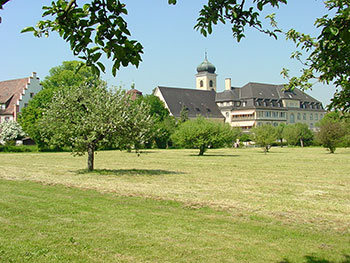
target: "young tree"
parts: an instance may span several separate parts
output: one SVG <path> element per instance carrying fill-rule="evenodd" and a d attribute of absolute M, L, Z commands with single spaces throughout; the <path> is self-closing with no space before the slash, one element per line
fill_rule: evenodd
<path fill-rule="evenodd" d="M 105 145 L 113 141 L 121 148 L 130 148 L 132 144 L 136 146 L 147 140 L 152 122 L 148 114 L 148 109 L 143 103 L 139 105 L 133 102 L 127 94 L 120 90 L 113 91 L 109 90 L 103 85 L 96 86 L 88 83 L 88 85 L 81 85 L 73 88 L 60 90 L 55 94 L 51 103 L 45 111 L 40 122 L 40 126 L 42 133 L 52 145 L 69 147 L 74 155 L 82 155 L 88 152 L 88 171 L 94 170 L 94 153 L 97 147 Z"/>
<path fill-rule="evenodd" d="M 230 145 L 238 138 L 239 134 L 236 134 L 235 130 L 231 128 L 228 124 L 219 123 L 204 119 L 202 116 L 194 120 L 189 120 L 182 123 L 171 137 L 172 141 L 177 145 L 187 148 L 195 148 L 199 149 L 199 156 L 203 155 L 206 150 L 210 147 L 221 147 L 226 145 Z"/>
<path fill-rule="evenodd" d="M 280 123 L 276 128 L 276 136 L 277 140 L 281 141 L 280 142 L 280 146 L 283 147 L 284 131 L 284 130 L 286 126 L 286 124 L 284 123 Z"/>
<path fill-rule="evenodd" d="M 48 107 L 51 102 L 54 93 L 61 89 L 68 89 L 89 82 L 99 84 L 104 82 L 97 78 L 90 68 L 86 66 L 81 67 L 77 73 L 77 69 L 80 63 L 77 61 L 64 61 L 61 65 L 50 69 L 49 74 L 41 83 L 43 89 L 37 94 L 34 97 L 29 103 L 27 107 L 22 109 L 21 113 L 18 120 L 26 133 L 33 139 L 40 149 L 47 146 L 43 139 L 42 135 L 38 126 L 38 124 L 42 116 L 43 111 Z"/>
<path fill-rule="evenodd" d="M 313 139 L 313 135 L 312 131 L 308 128 L 307 124 L 299 123 L 297 123 L 293 125 L 287 125 L 284 129 L 283 135 L 284 137 L 287 141 L 288 145 L 299 145 L 304 148 L 305 145 L 309 145 L 311 144 Z"/>
<path fill-rule="evenodd" d="M 334 122 L 330 121 L 324 123 L 320 126 L 320 130 L 317 135 L 319 140 L 323 146 L 324 147 L 329 149 L 330 153 L 334 153 L 336 149 L 337 145 L 338 147 L 340 143 L 341 142 L 343 137 L 345 134 L 344 126 L 343 126 L 338 122 Z"/>
<path fill-rule="evenodd" d="M 264 125 L 253 128 L 252 131 L 253 139 L 256 144 L 263 148 L 264 152 L 267 153 L 270 149 L 272 144 L 277 141 L 276 133 L 276 129 L 274 126 L 267 124 L 268 125 Z"/>
<path fill-rule="evenodd" d="M 176 120 L 172 117 L 162 101 L 155 95 L 147 95 L 142 97 L 140 96 L 136 101 L 137 104 L 142 102 L 149 106 L 149 114 L 152 118 L 154 124 L 151 131 L 152 137 L 148 144 L 145 146 L 152 147 L 152 144 L 155 143 L 157 147 L 162 149 L 167 148 L 169 143 L 171 134 L 174 133 L 176 126 Z"/>
<path fill-rule="evenodd" d="M 12 141 L 14 141 L 18 139 L 22 139 L 25 135 L 21 127 L 17 122 L 13 121 L 8 121 L 6 122 L 0 123 L 0 142 L 3 142 L 8 143 Z"/>

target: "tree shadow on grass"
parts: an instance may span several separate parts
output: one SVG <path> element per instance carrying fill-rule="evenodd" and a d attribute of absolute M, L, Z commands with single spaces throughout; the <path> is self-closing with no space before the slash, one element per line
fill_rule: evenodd
<path fill-rule="evenodd" d="M 204 155 L 201 155 L 201 156 L 197 154 L 189 154 L 189 156 L 207 157 L 239 157 L 239 155 L 235 154 L 208 154 L 204 153 Z"/>
<path fill-rule="evenodd" d="M 302 262 L 307 263 L 350 263 L 350 255 L 344 255 L 344 259 L 341 261 L 328 261 L 330 260 L 320 258 L 316 256 L 311 255 L 307 255 L 303 258 L 306 259 Z M 284 260 L 277 262 L 280 263 L 294 263 L 294 262 L 287 259 L 282 259 Z"/>
<path fill-rule="evenodd" d="M 146 169 L 96 169 L 92 171 L 88 171 L 87 169 L 81 169 L 76 171 L 77 174 L 92 174 L 105 175 L 126 176 L 134 175 L 135 176 L 155 176 L 160 175 L 179 174 L 183 174 L 182 172 L 168 171 L 167 170 L 153 169 L 148 170 Z"/>

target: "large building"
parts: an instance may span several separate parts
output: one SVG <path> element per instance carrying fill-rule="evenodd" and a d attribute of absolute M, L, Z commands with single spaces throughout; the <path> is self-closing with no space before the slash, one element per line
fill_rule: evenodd
<path fill-rule="evenodd" d="M 2 81 L 0 83 L 0 123 L 6 121 L 12 120 L 16 121 L 19 113 L 22 109 L 28 105 L 28 103 L 42 88 L 39 79 L 34 71 L 30 77 L 12 80 Z"/>
<path fill-rule="evenodd" d="M 179 117 L 183 109 L 187 110 L 189 118 L 194 118 L 199 115 L 213 119 L 222 120 L 234 127 L 240 127 L 245 130 L 265 124 L 270 124 L 276 126 L 280 123 L 290 124 L 299 123 L 304 123 L 308 125 L 310 129 L 315 129 L 315 123 L 322 119 L 325 113 L 322 103 L 304 92 L 296 88 L 292 91 L 286 90 L 284 85 L 279 85 L 256 83 L 248 83 L 242 87 L 232 87 L 230 78 L 225 79 L 225 90 L 221 92 L 217 92 L 216 70 L 215 66 L 206 59 L 197 67 L 196 82 L 196 89 L 175 88 L 158 86 L 155 90 L 154 95 L 158 96 L 165 104 L 172 116 Z"/>

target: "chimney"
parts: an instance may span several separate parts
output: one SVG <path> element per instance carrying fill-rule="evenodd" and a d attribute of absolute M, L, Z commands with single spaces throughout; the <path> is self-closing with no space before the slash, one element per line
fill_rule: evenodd
<path fill-rule="evenodd" d="M 231 90 L 231 78 L 226 78 L 225 81 L 225 90 Z"/>

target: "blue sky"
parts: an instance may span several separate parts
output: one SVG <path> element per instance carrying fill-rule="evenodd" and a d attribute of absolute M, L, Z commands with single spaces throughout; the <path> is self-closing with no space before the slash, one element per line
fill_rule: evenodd
<path fill-rule="evenodd" d="M 224 87 L 224 78 L 232 78 L 232 85 L 239 87 L 249 82 L 258 82 L 276 84 L 286 83 L 280 75 L 282 67 L 290 68 L 292 74 L 299 74 L 302 65 L 290 59 L 291 52 L 295 50 L 293 43 L 287 41 L 281 36 L 278 41 L 252 29 L 246 31 L 247 38 L 238 43 L 232 38 L 230 25 L 220 25 L 214 28 L 214 33 L 206 38 L 193 29 L 199 11 L 205 0 L 188 1 L 179 0 L 177 6 L 169 6 L 166 0 L 139 1 L 131 0 L 125 0 L 129 14 L 125 17 L 133 38 L 141 42 L 144 47 L 143 63 L 137 69 L 132 66 L 121 69 L 114 78 L 109 72 L 112 64 L 105 59 L 108 73 L 101 76 L 111 85 L 120 86 L 126 89 L 130 88 L 132 82 L 136 83 L 136 88 L 146 94 L 150 94 L 155 87 L 159 85 L 174 87 L 195 88 L 195 80 L 196 68 L 203 60 L 206 49 L 208 53 L 208 60 L 216 66 L 218 77 L 218 91 L 222 91 Z M 35 25 L 40 18 L 42 13 L 41 6 L 51 1 L 45 1 L 11 0 L 0 13 L 3 21 L 0 25 L 0 80 L 5 80 L 26 77 L 34 70 L 42 80 L 48 75 L 49 69 L 60 64 L 64 61 L 76 59 L 71 53 L 68 45 L 54 33 L 48 38 L 35 38 L 29 33 L 19 33 L 24 27 Z M 265 15 L 274 12 L 280 27 L 286 30 L 292 28 L 307 33 L 317 35 L 318 31 L 313 26 L 315 19 L 326 14 L 322 0 L 289 0 L 288 5 L 276 10 L 269 9 L 265 11 Z M 335 89 L 318 83 L 309 94 L 322 101 L 324 105 L 328 104 Z"/>

